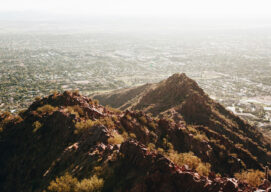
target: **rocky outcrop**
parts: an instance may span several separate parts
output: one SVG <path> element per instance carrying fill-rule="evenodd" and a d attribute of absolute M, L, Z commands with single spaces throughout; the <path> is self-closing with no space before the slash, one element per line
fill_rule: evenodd
<path fill-rule="evenodd" d="M 223 134 L 215 130 L 214 124 L 198 125 L 192 125 L 185 122 L 186 117 L 182 116 L 175 107 L 161 113 L 159 117 L 155 117 L 140 110 L 134 110 L 118 111 L 95 103 L 92 99 L 82 96 L 75 92 L 65 92 L 61 94 L 54 94 L 34 102 L 25 112 L 17 116 L 6 113 L 0 113 L 0 191 L 6 192 L 27 191 L 41 191 L 46 190 L 51 181 L 67 173 L 81 180 L 97 175 L 105 180 L 103 191 L 186 191 L 190 192 L 197 191 L 215 192 L 222 191 L 253 191 L 254 189 L 247 184 L 225 176 L 241 170 L 239 166 L 233 167 L 240 161 L 249 167 L 261 168 L 261 161 L 266 161 L 266 157 L 262 153 L 263 148 L 256 149 L 255 138 L 262 136 L 247 137 L 246 151 L 236 146 L 229 138 L 236 139 L 236 135 L 231 136 L 230 126 Z M 207 176 L 201 176 L 193 169 L 186 165 L 180 166 L 169 159 L 170 148 L 178 155 L 191 151 L 203 162 L 208 162 L 212 164 L 211 173 Z M 183 80 L 189 84 L 184 88 L 189 90 L 187 94 L 192 90 L 196 89 L 197 85 L 189 80 L 186 76 L 182 75 Z M 261 160 L 254 159 L 251 155 L 250 151 L 258 155 L 263 155 Z M 267 182 L 259 187 L 268 190 L 269 186 Z M 179 75 L 165 82 L 175 82 Z M 214 109 L 211 105 L 207 110 L 212 114 Z M 216 176 L 215 172 L 220 172 L 224 177 Z M 202 106 L 210 101 L 202 101 Z M 232 156 L 228 153 L 233 152 L 237 154 Z M 226 123 L 222 121 L 221 128 Z M 259 146 L 265 146 L 263 141 Z M 169 97 L 173 99 L 174 93 Z M 201 94 L 202 89 L 198 89 Z M 191 101 L 190 105 L 195 104 Z"/>
<path fill-rule="evenodd" d="M 140 110 L 146 113 L 150 113 L 154 116 L 164 117 L 168 119 L 172 119 L 177 124 L 185 124 L 193 127 L 198 131 L 199 135 L 206 135 L 208 141 L 197 141 L 192 137 L 196 136 L 183 130 L 169 131 L 177 147 L 182 146 L 180 151 L 186 150 L 190 150 L 204 159 L 211 159 L 212 164 L 216 167 L 218 172 L 224 172 L 230 175 L 243 168 L 261 169 L 265 166 L 271 164 L 270 159 L 271 143 L 270 139 L 266 138 L 260 131 L 253 127 L 243 120 L 226 109 L 220 104 L 211 99 L 198 85 L 195 81 L 191 79 L 183 73 L 173 75 L 167 79 L 155 84 L 150 85 L 141 92 L 133 96 L 138 98 L 128 107 L 134 110 Z M 124 90 L 110 93 L 120 99 L 124 93 L 130 92 L 134 89 L 130 88 L 128 90 Z M 205 149 L 211 153 L 208 158 L 204 150 L 197 146 L 205 146 Z M 178 135 L 181 139 L 179 142 L 174 135 Z M 108 92 L 105 97 L 110 97 Z M 231 153 L 235 157 L 229 157 Z M 104 97 L 100 94 L 99 99 Z M 104 104 L 109 104 L 104 100 Z M 232 166 L 232 170 L 227 168 Z M 211 146 L 212 151 L 208 146 Z"/>
<path fill-rule="evenodd" d="M 125 170 L 128 171 L 133 167 L 137 167 L 137 171 L 141 173 L 141 177 L 138 182 L 134 182 L 131 188 L 127 191 L 137 192 L 158 191 L 162 192 L 181 191 L 196 192 L 200 191 L 211 192 L 216 192 L 221 191 L 226 192 L 249 191 L 253 191 L 253 188 L 246 186 L 242 186 L 237 180 L 230 178 L 210 178 L 201 176 L 197 173 L 190 170 L 188 170 L 184 167 L 179 167 L 162 155 L 157 153 L 149 152 L 144 146 L 140 144 L 135 141 L 127 141 L 121 145 L 120 152 L 124 154 Z M 142 173 L 146 173 L 143 176 Z"/>

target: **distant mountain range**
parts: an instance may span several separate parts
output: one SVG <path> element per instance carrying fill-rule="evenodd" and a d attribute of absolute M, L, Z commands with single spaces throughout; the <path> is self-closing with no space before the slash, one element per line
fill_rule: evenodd
<path fill-rule="evenodd" d="M 132 88 L 118 90 L 107 93 L 94 95 L 92 99 L 81 95 L 77 92 L 56 93 L 44 98 L 39 98 L 26 110 L 15 115 L 5 112 L 0 112 L 0 191 L 139 191 L 184 191 L 191 192 L 208 191 L 216 192 L 221 191 L 228 192 L 264 190 L 271 191 L 271 182 L 265 179 L 270 172 L 264 175 L 265 166 L 271 166 L 271 141 L 255 128 L 225 109 L 222 105 L 214 101 L 199 87 L 197 83 L 184 74 L 175 74 L 165 80 L 155 84 L 148 84 Z M 235 176 L 238 180 L 231 178 Z"/>

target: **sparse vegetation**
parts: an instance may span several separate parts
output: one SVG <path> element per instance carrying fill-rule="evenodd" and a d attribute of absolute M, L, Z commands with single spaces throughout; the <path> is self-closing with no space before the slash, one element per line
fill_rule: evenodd
<path fill-rule="evenodd" d="M 35 99 L 35 101 L 40 101 L 41 100 L 41 96 L 36 96 Z"/>
<path fill-rule="evenodd" d="M 179 153 L 173 150 L 171 150 L 167 155 L 170 160 L 171 160 L 179 166 L 188 165 L 189 167 L 190 168 L 195 170 L 201 175 L 208 176 L 210 172 L 211 165 L 208 163 L 203 163 L 200 158 L 199 158 L 192 153 L 193 152 L 185 153 Z"/>
<path fill-rule="evenodd" d="M 193 137 L 196 139 L 200 141 L 204 140 L 207 141 L 209 140 L 207 136 L 203 133 L 198 133 Z"/>
<path fill-rule="evenodd" d="M 149 150 L 153 150 L 157 147 L 152 143 L 149 143 L 147 149 Z"/>
<path fill-rule="evenodd" d="M 132 120 L 131 114 L 130 116 L 128 113 L 124 116 L 129 120 Z"/>
<path fill-rule="evenodd" d="M 134 139 L 136 139 L 137 138 L 135 134 L 134 133 L 130 133 L 129 136 Z"/>
<path fill-rule="evenodd" d="M 139 119 L 138 120 L 143 124 L 147 124 L 147 120 L 145 116 L 141 116 L 137 118 Z"/>
<path fill-rule="evenodd" d="M 121 144 L 124 140 L 123 136 L 117 133 L 118 132 L 113 132 L 112 138 L 111 136 L 108 140 L 108 143 L 114 145 Z"/>
<path fill-rule="evenodd" d="M 106 105 L 106 108 L 107 110 L 118 114 L 121 113 L 121 110 L 114 108 L 108 105 Z"/>
<path fill-rule="evenodd" d="M 153 121 L 151 121 L 148 125 L 151 129 L 155 130 L 157 128 L 157 124 Z"/>
<path fill-rule="evenodd" d="M 48 190 L 51 192 L 99 192 L 102 190 L 104 182 L 103 179 L 98 178 L 96 175 L 95 175 L 88 179 L 83 179 L 83 180 L 79 182 L 77 178 L 73 177 L 68 173 L 65 173 L 65 175 L 57 178 L 53 181 L 51 181 L 49 187 L 48 185 Z"/>
<path fill-rule="evenodd" d="M 247 171 L 243 171 L 240 173 L 236 173 L 234 174 L 235 178 L 240 179 L 238 180 L 244 181 L 248 183 L 252 186 L 257 187 L 263 182 L 265 174 L 262 172 L 258 170 L 253 170 L 251 169 Z"/>
<path fill-rule="evenodd" d="M 99 123 L 105 126 L 110 129 L 114 129 L 115 128 L 115 124 L 111 117 L 102 117 L 104 118 L 100 118 L 98 121 L 97 119 L 97 123 Z"/>
<path fill-rule="evenodd" d="M 43 113 L 51 113 L 55 111 L 56 109 L 57 111 L 57 107 L 54 107 L 48 104 L 45 105 L 41 107 L 37 108 L 37 112 L 42 114 Z"/>
<path fill-rule="evenodd" d="M 32 124 L 33 128 L 33 133 L 37 132 L 42 126 L 42 124 L 38 121 L 36 121 Z"/>
<path fill-rule="evenodd" d="M 73 105 L 75 106 L 68 106 L 67 109 L 70 114 L 73 114 L 77 117 L 83 116 L 84 114 L 84 112 L 82 108 L 78 105 Z"/>
<path fill-rule="evenodd" d="M 75 128 L 76 128 L 74 132 L 76 134 L 80 133 L 90 128 L 96 124 L 97 124 L 97 121 L 93 121 L 89 119 L 85 121 L 82 121 L 78 122 L 75 124 Z"/>

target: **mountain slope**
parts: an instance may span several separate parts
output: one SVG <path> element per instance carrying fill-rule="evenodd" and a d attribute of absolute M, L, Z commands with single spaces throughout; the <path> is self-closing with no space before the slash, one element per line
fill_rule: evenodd
<path fill-rule="evenodd" d="M 121 105 L 134 110 L 141 110 L 147 113 L 149 112 L 155 116 L 165 116 L 179 121 L 183 121 L 197 132 L 206 136 L 208 141 L 216 156 L 214 160 L 214 163 L 219 165 L 217 171 L 220 171 L 232 174 L 232 171 L 228 169 L 229 165 L 226 161 L 234 161 L 239 162 L 241 159 L 243 168 L 261 168 L 266 165 L 270 165 L 271 162 L 270 149 L 271 151 L 270 140 L 262 135 L 257 129 L 252 127 L 246 122 L 225 109 L 222 105 L 214 101 L 198 86 L 196 82 L 189 78 L 184 74 L 175 74 L 167 79 L 156 84 L 148 85 L 147 89 L 142 89 L 143 86 L 134 88 L 143 91 L 133 97 L 138 99 L 130 105 L 123 99 Z M 121 90 L 103 95 L 98 95 L 94 96 L 95 99 L 99 99 L 103 105 L 111 105 L 111 98 L 114 97 L 121 99 L 130 93 L 127 92 L 133 92 L 132 88 L 125 90 Z M 220 154 L 216 154 L 216 150 L 217 146 L 220 146 Z M 225 168 L 221 170 L 222 164 L 228 164 Z M 222 152 L 228 154 L 226 155 L 221 154 L 222 149 L 227 149 Z M 191 149 L 190 149 L 198 155 L 202 155 Z M 120 107 L 120 105 L 114 105 L 114 107 Z M 231 156 L 232 159 L 224 158 Z M 220 160 L 215 163 L 218 159 Z"/>
<path fill-rule="evenodd" d="M 197 106 L 197 102 L 191 103 L 189 94 L 191 89 L 195 90 L 199 89 L 192 80 L 188 79 L 187 88 L 187 98 L 178 93 L 170 94 L 169 98 L 173 99 L 176 94 L 183 99 L 180 105 L 175 106 L 174 102 L 170 102 L 170 108 L 163 111 L 155 117 L 147 113 L 149 109 L 160 109 L 160 107 L 144 108 L 140 110 L 128 110 L 122 111 L 109 107 L 105 107 L 99 104 L 95 100 L 82 96 L 76 92 L 56 93 L 36 101 L 26 110 L 17 115 L 13 115 L 5 112 L 0 112 L 0 191 L 6 192 L 27 191 L 123 191 L 143 192 L 152 191 L 181 191 L 196 192 L 200 191 L 213 192 L 223 191 L 227 192 L 248 191 L 254 191 L 258 187 L 265 190 L 270 186 L 266 180 L 264 185 L 259 186 L 263 181 L 263 173 L 259 172 L 253 173 L 254 180 L 247 184 L 248 180 L 238 180 L 228 177 L 246 168 L 263 170 L 263 165 L 270 162 L 268 158 L 269 144 L 261 134 L 256 137 L 248 137 L 252 132 L 249 127 L 240 140 L 248 145 L 237 145 L 233 141 L 236 136 L 231 134 L 231 126 L 239 126 L 238 121 L 243 122 L 245 126 L 249 126 L 233 115 L 226 118 L 237 118 L 235 122 L 229 125 L 225 122 L 220 123 L 224 135 L 220 134 L 217 127 L 216 121 L 203 121 L 205 125 L 197 123 L 192 125 L 187 117 L 181 115 L 188 105 Z M 222 121 L 224 117 L 212 113 L 219 109 L 216 103 L 204 101 L 201 110 L 207 110 L 212 117 Z M 156 85 L 148 85 L 143 89 L 138 90 L 139 95 L 141 90 L 147 90 L 151 92 L 160 89 L 155 95 L 160 93 L 162 98 L 162 90 Z M 135 97 L 130 96 L 129 101 L 136 97 L 139 105 L 146 94 Z M 145 103 L 156 101 L 145 99 Z M 209 97 L 202 92 L 200 96 Z M 226 114 L 221 108 L 219 112 Z M 259 143 L 255 143 L 258 139 L 262 139 Z M 205 109 L 209 104 L 211 109 Z M 166 80 L 161 83 L 172 82 Z M 132 108 L 137 108 L 135 104 Z"/>

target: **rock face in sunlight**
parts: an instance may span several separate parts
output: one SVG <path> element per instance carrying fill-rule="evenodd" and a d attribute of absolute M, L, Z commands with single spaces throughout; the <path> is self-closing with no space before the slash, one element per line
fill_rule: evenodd
<path fill-rule="evenodd" d="M 271 142 L 254 128 L 241 119 L 225 109 L 222 105 L 211 100 L 198 85 L 184 74 L 176 74 L 157 84 L 150 84 L 97 96 L 103 105 L 109 104 L 117 108 L 101 106 L 97 100 L 88 98 L 75 92 L 56 93 L 36 101 L 26 110 L 15 115 L 5 112 L 0 112 L 0 191 L 129 191 L 133 192 L 164 191 L 215 192 L 254 191 L 259 188 L 269 190 L 270 186 L 263 173 L 265 165 L 270 165 L 271 153 Z"/>

